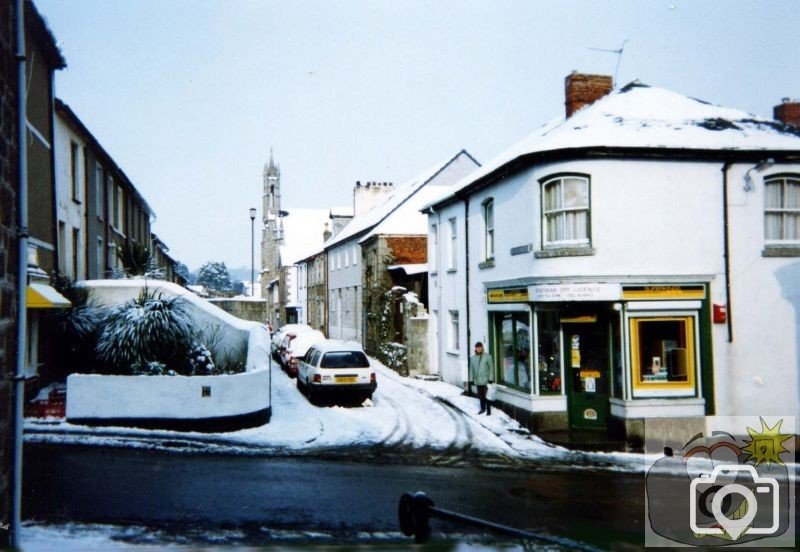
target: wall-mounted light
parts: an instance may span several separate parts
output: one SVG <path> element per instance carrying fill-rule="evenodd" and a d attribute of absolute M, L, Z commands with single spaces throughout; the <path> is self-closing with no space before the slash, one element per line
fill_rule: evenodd
<path fill-rule="evenodd" d="M 769 158 L 759 162 L 754 166 L 749 169 L 745 174 L 744 178 L 745 182 L 744 191 L 748 192 L 753 190 L 753 185 L 751 173 L 754 171 L 760 172 L 769 168 L 775 164 L 774 158 Z"/>

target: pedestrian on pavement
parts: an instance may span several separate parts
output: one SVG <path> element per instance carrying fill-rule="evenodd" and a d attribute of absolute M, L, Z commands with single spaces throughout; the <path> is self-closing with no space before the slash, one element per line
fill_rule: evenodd
<path fill-rule="evenodd" d="M 480 341 L 475 344 L 475 354 L 469 358 L 469 378 L 470 384 L 476 384 L 480 405 L 480 410 L 477 414 L 484 414 L 491 415 L 491 402 L 486 397 L 488 385 L 493 383 L 493 361 L 492 356 L 488 353 L 484 352 L 483 345 Z"/>

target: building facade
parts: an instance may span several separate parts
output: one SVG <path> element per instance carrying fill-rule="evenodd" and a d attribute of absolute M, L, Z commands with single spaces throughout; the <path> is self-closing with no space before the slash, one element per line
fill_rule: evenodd
<path fill-rule="evenodd" d="M 446 200 L 433 203 L 429 213 L 430 300 L 436 315 L 435 340 L 443 345 L 437 354 L 441 378 L 462 387 L 468 379 L 467 362 L 473 343 L 482 340 L 494 357 L 499 403 L 534 430 L 599 430 L 640 444 L 646 418 L 692 419 L 709 414 L 798 415 L 797 311 L 800 282 L 796 269 L 800 231 L 800 132 L 782 123 L 709 104 L 636 82 L 610 93 L 610 79 L 601 76 L 600 93 L 567 113 L 567 119 L 540 130 L 458 185 Z M 777 328 L 769 319 L 787 321 Z M 570 95 L 572 74 L 565 84 Z"/>

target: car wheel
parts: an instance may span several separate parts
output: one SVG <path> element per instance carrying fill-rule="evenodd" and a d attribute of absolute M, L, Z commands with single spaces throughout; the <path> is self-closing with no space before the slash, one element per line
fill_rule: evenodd
<path fill-rule="evenodd" d="M 308 400 L 311 404 L 315 404 L 315 401 L 316 397 L 313 391 L 312 385 L 311 385 L 307 383 L 305 387 L 306 395 L 306 396 Z"/>
<path fill-rule="evenodd" d="M 296 379 L 296 386 L 299 391 L 301 391 L 303 390 L 303 386 L 301 380 L 302 379 L 298 376 Z"/>

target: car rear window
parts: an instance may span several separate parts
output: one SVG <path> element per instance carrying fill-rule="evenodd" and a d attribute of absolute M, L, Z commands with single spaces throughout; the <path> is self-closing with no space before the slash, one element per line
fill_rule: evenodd
<path fill-rule="evenodd" d="M 346 352 L 330 352 L 325 354 L 320 365 L 323 368 L 369 368 L 369 363 L 365 353 L 358 351 L 348 351 Z"/>

